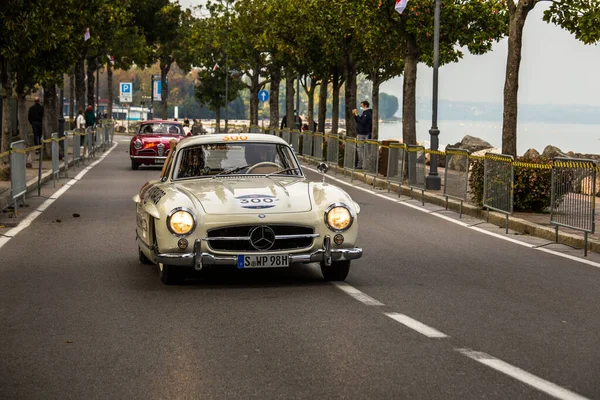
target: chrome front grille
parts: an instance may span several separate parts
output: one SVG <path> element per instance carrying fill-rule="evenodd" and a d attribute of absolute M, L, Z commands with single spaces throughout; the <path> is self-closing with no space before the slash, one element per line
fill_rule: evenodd
<path fill-rule="evenodd" d="M 165 150 L 165 145 L 161 143 L 160 142 L 157 146 L 158 157 L 159 156 L 164 156 Z"/>
<path fill-rule="evenodd" d="M 209 246 L 212 250 L 227 251 L 260 252 L 300 249 L 309 247 L 312 245 L 314 238 L 318 237 L 313 228 L 293 225 L 266 225 L 249 225 L 235 226 L 212 229 L 207 232 L 207 237 L 203 239 Z"/>

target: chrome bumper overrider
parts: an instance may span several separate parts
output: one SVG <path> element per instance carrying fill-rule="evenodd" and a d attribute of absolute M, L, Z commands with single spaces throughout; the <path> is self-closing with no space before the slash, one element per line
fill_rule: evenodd
<path fill-rule="evenodd" d="M 201 240 L 196 240 L 194 244 L 194 251 L 189 253 L 158 253 L 153 248 L 155 261 L 162 264 L 177 266 L 192 266 L 197 270 L 201 270 L 204 265 L 229 265 L 233 266 L 237 265 L 237 256 L 225 256 L 217 255 L 201 252 Z M 339 249 L 331 249 L 331 240 L 329 236 L 325 236 L 322 248 L 307 254 L 290 254 L 289 257 L 291 263 L 323 262 L 327 265 L 331 265 L 331 261 L 352 260 L 360 258 L 363 252 L 361 248 Z M 139 244 L 145 245 L 142 240 L 138 240 Z"/>

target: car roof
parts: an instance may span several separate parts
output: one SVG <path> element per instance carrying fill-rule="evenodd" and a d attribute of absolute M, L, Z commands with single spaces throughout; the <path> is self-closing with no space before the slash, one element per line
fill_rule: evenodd
<path fill-rule="evenodd" d="M 141 124 L 159 124 L 157 123 L 172 124 L 180 125 L 183 124 L 179 121 L 161 120 L 149 120 L 145 121 L 142 121 Z"/>
<path fill-rule="evenodd" d="M 289 144 L 281 138 L 277 136 L 261 133 L 256 134 L 248 133 L 232 133 L 228 134 L 214 134 L 194 136 L 188 137 L 179 143 L 178 148 L 201 144 L 230 143 L 235 143 L 237 142 L 242 143 L 246 142 L 273 143 L 287 145 Z"/>

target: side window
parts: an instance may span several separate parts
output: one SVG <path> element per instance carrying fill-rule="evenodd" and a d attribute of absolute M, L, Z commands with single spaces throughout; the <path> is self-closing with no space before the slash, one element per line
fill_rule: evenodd
<path fill-rule="evenodd" d="M 161 180 L 166 180 L 168 177 L 168 173 L 171 169 L 171 165 L 173 161 L 174 157 L 174 154 L 176 150 L 176 144 L 172 143 L 171 143 L 168 155 L 162 170 L 161 173 Z"/>

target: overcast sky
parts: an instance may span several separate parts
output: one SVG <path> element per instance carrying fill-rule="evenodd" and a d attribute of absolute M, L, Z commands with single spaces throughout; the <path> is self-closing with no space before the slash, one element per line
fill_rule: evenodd
<path fill-rule="evenodd" d="M 519 88 L 519 102 L 523 104 L 579 104 L 600 106 L 600 47 L 583 45 L 567 32 L 556 26 L 542 21 L 543 10 L 547 8 L 547 4 L 539 3 L 529 15 L 525 26 Z M 495 44 L 492 51 L 482 56 L 471 56 L 465 50 L 465 56 L 459 63 L 447 65 L 440 69 L 439 94 L 441 99 L 460 101 L 473 101 L 502 102 L 507 52 L 507 39 Z M 432 95 L 432 69 L 420 64 L 418 69 L 417 96 L 421 99 L 430 99 Z M 402 90 L 402 77 L 384 83 L 381 90 L 401 98 Z M 203 0 L 180 0 L 181 4 L 187 7 L 205 3 Z"/>

